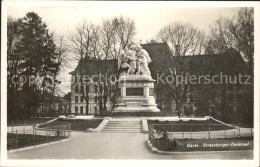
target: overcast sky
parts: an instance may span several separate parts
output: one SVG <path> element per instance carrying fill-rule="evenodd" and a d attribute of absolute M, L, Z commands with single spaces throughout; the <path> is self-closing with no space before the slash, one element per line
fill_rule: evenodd
<path fill-rule="evenodd" d="M 143 6 L 134 4 L 132 5 L 126 4 L 128 5 L 115 6 L 117 5 L 103 5 L 99 3 L 98 5 L 92 4 L 88 6 L 83 6 L 71 7 L 67 6 L 59 7 L 35 7 L 31 6 L 27 7 L 23 6 L 15 7 L 8 7 L 8 15 L 17 18 L 24 17 L 27 12 L 36 12 L 40 16 L 47 25 L 50 31 L 54 32 L 57 35 L 66 35 L 67 32 L 73 30 L 77 24 L 82 22 L 83 19 L 91 21 L 98 24 L 104 19 L 111 18 L 115 16 L 125 16 L 134 19 L 136 25 L 136 29 L 137 33 L 135 37 L 135 41 L 138 42 L 141 40 L 145 43 L 145 41 L 150 39 L 154 37 L 157 33 L 163 26 L 173 22 L 178 21 L 188 22 L 207 33 L 209 32 L 209 28 L 219 16 L 232 17 L 240 8 L 181 8 L 175 8 L 168 6 L 164 7 L 150 6 L 149 5 Z M 70 91 L 70 81 L 64 81 L 61 86 L 67 86 L 62 88 L 64 92 Z M 72 71 L 72 69 L 63 69 L 61 72 L 61 76 L 68 78 L 69 76 L 68 72 Z"/>
<path fill-rule="evenodd" d="M 25 16 L 27 12 L 33 11 L 37 13 L 42 17 L 43 21 L 47 23 L 49 29 L 59 35 L 65 35 L 69 30 L 73 30 L 77 24 L 82 22 L 83 19 L 89 20 L 93 22 L 98 24 L 104 19 L 111 18 L 115 16 L 126 16 L 133 19 L 136 23 L 137 33 L 135 37 L 137 41 L 143 40 L 144 42 L 148 39 L 151 39 L 159 31 L 161 27 L 168 24 L 172 22 L 179 21 L 188 22 L 192 24 L 196 27 L 207 32 L 208 32 L 210 26 L 220 15 L 224 16 L 229 17 L 233 16 L 240 8 L 175 8 L 163 8 L 136 6 L 124 6 L 120 7 L 116 6 L 110 6 L 108 7 L 100 5 L 96 6 L 91 4 L 91 7 L 86 6 L 82 7 L 8 7 L 8 15 L 16 18 Z"/>

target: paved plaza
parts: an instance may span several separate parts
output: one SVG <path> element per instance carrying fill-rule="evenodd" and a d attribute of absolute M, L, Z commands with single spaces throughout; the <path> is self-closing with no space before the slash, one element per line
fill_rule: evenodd
<path fill-rule="evenodd" d="M 92 133 L 72 132 L 71 140 L 68 141 L 32 149 L 8 154 L 8 158 L 13 159 L 174 159 L 239 159 L 253 159 L 253 150 L 222 152 L 216 152 L 194 153 L 177 153 L 173 155 L 165 155 L 157 154 L 151 151 L 146 142 L 148 138 L 148 134 L 136 133 Z"/>

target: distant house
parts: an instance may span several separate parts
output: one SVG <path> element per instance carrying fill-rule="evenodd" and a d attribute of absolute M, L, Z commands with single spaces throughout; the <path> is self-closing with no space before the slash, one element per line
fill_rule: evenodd
<path fill-rule="evenodd" d="M 200 75 L 217 75 L 221 73 L 225 74 L 236 75 L 244 72 L 245 64 L 239 52 L 231 48 L 226 51 L 222 54 L 206 55 L 179 56 L 173 55 L 167 43 L 154 43 L 152 44 L 142 44 L 142 46 L 149 54 L 152 60 L 149 66 L 153 78 L 157 80 L 155 83 L 155 91 L 156 101 L 161 111 L 171 112 L 176 115 L 179 114 L 183 116 L 187 115 L 191 115 L 195 116 L 204 112 L 205 115 L 212 114 L 221 114 L 220 109 L 226 108 L 229 113 L 231 113 L 243 111 L 244 103 L 241 99 L 241 90 L 238 85 L 227 85 L 224 90 L 223 85 L 218 84 L 214 85 L 210 84 L 190 85 L 190 90 L 185 96 L 180 107 L 177 112 L 177 105 L 173 97 L 174 93 L 170 91 L 167 85 L 163 85 L 156 79 L 162 74 L 171 72 L 175 74 Z M 116 59 L 108 60 L 87 60 L 81 59 L 74 71 L 70 72 L 72 78 L 71 89 L 71 113 L 86 115 L 91 114 L 99 115 L 100 111 L 98 102 L 100 90 L 95 81 L 82 84 L 81 79 L 82 74 L 90 76 L 100 74 L 110 76 L 117 73 L 118 64 Z M 111 110 L 113 106 L 110 97 L 112 96 L 107 96 L 105 101 L 102 100 L 104 108 L 102 109 Z M 224 91 L 226 92 L 225 97 L 220 93 Z M 82 93 L 82 89 L 84 91 L 85 97 Z M 174 69 L 172 71 L 168 69 Z M 111 89 L 112 91 L 117 89 Z"/>
<path fill-rule="evenodd" d="M 69 114 L 71 109 L 70 104 L 71 106 L 70 101 L 65 100 L 63 97 L 55 96 L 51 97 L 51 95 L 47 94 L 45 94 L 40 104 L 37 108 L 37 112 L 39 115 L 54 116 L 62 114 Z"/>

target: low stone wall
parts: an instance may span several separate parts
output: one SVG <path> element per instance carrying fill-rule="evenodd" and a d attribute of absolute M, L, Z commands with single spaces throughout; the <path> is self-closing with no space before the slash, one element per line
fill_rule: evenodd
<path fill-rule="evenodd" d="M 147 119 L 142 119 L 142 132 L 144 133 L 148 133 L 148 126 Z"/>
<path fill-rule="evenodd" d="M 96 133 L 101 132 L 102 129 L 104 128 L 111 118 L 109 117 L 104 117 L 103 121 L 100 123 L 98 127 L 94 129 L 92 128 L 87 129 L 86 132 Z"/>

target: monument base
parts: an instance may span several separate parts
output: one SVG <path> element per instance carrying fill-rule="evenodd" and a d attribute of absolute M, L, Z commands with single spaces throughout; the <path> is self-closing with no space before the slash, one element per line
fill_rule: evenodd
<path fill-rule="evenodd" d="M 159 112 L 161 111 L 157 108 L 157 104 L 155 103 L 154 92 L 154 81 L 156 81 L 151 78 L 151 76 L 143 75 L 126 75 L 128 76 L 123 76 L 119 79 L 119 83 L 120 95 L 118 98 L 116 106 L 112 112 Z"/>

